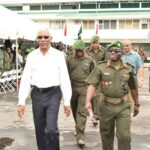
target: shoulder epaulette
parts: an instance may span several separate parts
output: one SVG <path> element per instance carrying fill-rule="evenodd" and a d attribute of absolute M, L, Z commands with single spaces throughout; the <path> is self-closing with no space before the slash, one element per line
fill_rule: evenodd
<path fill-rule="evenodd" d="M 99 61 L 97 64 L 107 63 L 107 60 L 103 60 L 105 61 Z"/>

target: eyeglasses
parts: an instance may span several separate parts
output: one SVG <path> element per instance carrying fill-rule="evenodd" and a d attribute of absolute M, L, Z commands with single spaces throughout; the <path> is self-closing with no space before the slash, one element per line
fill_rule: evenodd
<path fill-rule="evenodd" d="M 50 37 L 48 36 L 37 36 L 37 39 L 43 39 L 41 38 L 47 39 Z"/>
<path fill-rule="evenodd" d="M 78 52 L 79 51 L 84 51 L 81 49 L 76 49 L 74 50 Z"/>
<path fill-rule="evenodd" d="M 121 51 L 119 48 L 118 50 L 116 49 L 114 50 L 108 50 L 109 53 L 120 53 Z"/>

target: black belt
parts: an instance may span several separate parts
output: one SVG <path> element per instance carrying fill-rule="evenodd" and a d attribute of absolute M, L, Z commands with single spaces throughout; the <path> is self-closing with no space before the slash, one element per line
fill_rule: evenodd
<path fill-rule="evenodd" d="M 53 89 L 58 87 L 59 86 L 55 86 L 44 88 L 40 88 L 34 85 L 31 86 L 31 87 L 37 90 L 37 91 L 42 93 L 43 91 L 43 93 L 46 92 L 47 92 Z"/>

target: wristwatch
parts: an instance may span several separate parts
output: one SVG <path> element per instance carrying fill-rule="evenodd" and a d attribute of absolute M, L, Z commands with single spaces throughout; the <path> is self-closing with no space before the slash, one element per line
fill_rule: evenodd
<path fill-rule="evenodd" d="M 134 106 L 139 107 L 140 107 L 140 104 L 136 104 L 135 102 Z"/>

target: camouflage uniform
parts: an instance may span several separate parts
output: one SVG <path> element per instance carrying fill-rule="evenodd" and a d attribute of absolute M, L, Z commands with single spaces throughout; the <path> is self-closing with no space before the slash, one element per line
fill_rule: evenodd
<path fill-rule="evenodd" d="M 75 51 L 74 55 L 70 55 L 67 57 L 67 61 L 68 69 L 71 81 L 72 87 L 72 92 L 71 107 L 72 111 L 76 126 L 76 130 L 77 142 L 81 139 L 84 140 L 84 134 L 87 117 L 86 118 L 85 103 L 87 87 L 87 84 L 85 84 L 85 79 L 87 78 L 91 71 L 91 64 L 93 61 L 94 60 L 87 55 L 87 57 L 84 52 L 84 44 L 81 40 L 77 40 L 73 45 L 73 48 Z M 79 51 L 77 50 L 82 50 L 84 54 L 83 57 L 80 58 L 75 55 L 76 51 Z"/>
<path fill-rule="evenodd" d="M 11 65 L 8 53 L 6 51 L 0 50 L 0 71 L 1 73 L 5 71 L 7 71 L 11 69 Z"/>
<path fill-rule="evenodd" d="M 99 40 L 100 40 L 98 36 L 93 36 L 91 39 L 91 46 L 86 48 L 86 50 L 87 54 L 93 58 L 94 60 L 94 64 L 93 69 L 96 65 L 97 67 L 97 64 L 98 62 L 106 60 L 107 56 L 106 53 L 106 49 L 104 47 L 100 46 L 100 44 L 97 49 L 93 49 L 92 47 L 93 43 L 94 45 L 97 41 L 98 43 L 99 44 Z M 92 106 L 93 116 L 95 119 L 99 119 L 99 108 L 100 100 L 99 96 L 100 98 L 100 93 L 98 89 L 97 88 L 96 94 L 92 101 Z M 93 123 L 94 125 L 94 122 Z"/>
<path fill-rule="evenodd" d="M 9 55 L 10 69 L 12 69 L 14 68 L 13 55 L 13 54 L 11 53 L 7 54 Z M 16 60 L 15 59 L 15 61 L 16 61 Z"/>
<path fill-rule="evenodd" d="M 0 72 L 4 71 L 3 70 L 3 64 L 4 66 L 3 62 L 3 59 L 4 55 L 2 50 L 0 50 Z"/>
<path fill-rule="evenodd" d="M 102 141 L 103 150 L 113 150 L 114 140 L 115 126 L 116 128 L 116 132 L 118 144 L 118 150 L 131 150 L 131 134 L 130 130 L 131 116 L 130 117 L 131 110 L 129 101 L 127 95 L 129 91 L 129 89 L 134 89 L 134 90 L 138 88 L 136 75 L 134 74 L 133 67 L 128 64 L 124 64 L 121 60 L 119 66 L 120 67 L 117 67 L 112 64 L 108 61 L 104 61 L 104 62 L 99 63 L 89 76 L 87 80 L 88 83 L 93 85 L 96 86 L 100 86 L 100 90 L 102 94 L 101 96 L 100 111 L 100 130 Z"/>

